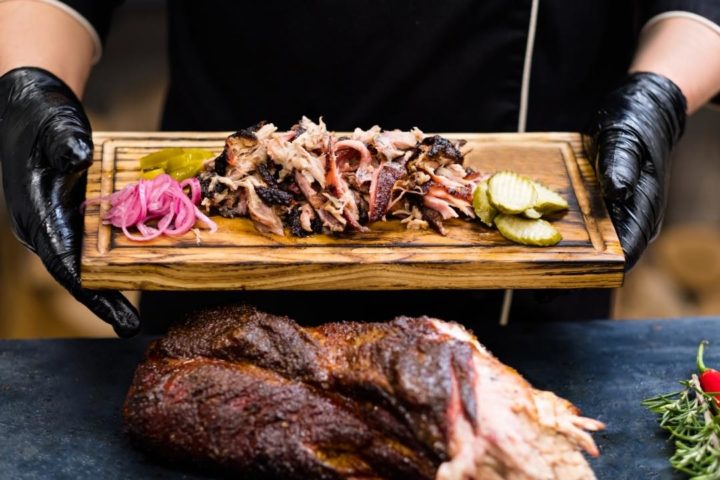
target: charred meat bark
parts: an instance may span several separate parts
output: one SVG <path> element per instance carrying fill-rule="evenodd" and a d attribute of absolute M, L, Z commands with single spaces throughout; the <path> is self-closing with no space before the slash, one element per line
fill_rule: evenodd
<path fill-rule="evenodd" d="M 551 393 L 533 389 L 522 377 L 489 354 L 468 331 L 456 324 L 425 317 L 416 318 L 400 317 L 388 323 L 337 323 L 304 329 L 288 318 L 265 314 L 246 307 L 223 307 L 194 314 L 186 324 L 173 328 L 165 338 L 152 343 L 127 395 L 123 413 L 128 432 L 142 447 L 170 459 L 211 465 L 243 476 L 286 479 L 296 478 L 459 479 L 594 479 L 581 450 L 597 456 L 598 451 L 587 430 L 602 429 L 602 423 L 579 416 L 575 407 Z"/>
<path fill-rule="evenodd" d="M 440 212 L 434 209 L 423 206 L 421 209 L 422 217 L 432 228 L 442 235 L 446 235 L 446 231 L 443 224 L 443 218 Z"/>
<path fill-rule="evenodd" d="M 293 195 L 276 187 L 278 186 L 266 187 L 259 186 L 255 188 L 255 190 L 262 200 L 269 205 L 276 205 L 289 206 L 293 199 Z"/>
<path fill-rule="evenodd" d="M 447 139 L 438 135 L 434 135 L 434 136 L 423 139 L 421 143 L 421 150 L 425 150 L 428 157 L 433 158 L 443 157 L 455 162 L 460 162 L 462 159 L 462 155 L 457 146 Z M 426 149 L 422 147 L 428 147 Z"/>
<path fill-rule="evenodd" d="M 294 207 L 289 211 L 285 219 L 285 223 L 288 227 L 293 235 L 297 237 L 305 237 L 322 232 L 323 226 L 322 222 L 319 217 L 315 214 L 312 208 L 307 204 L 301 204 Z"/>
<path fill-rule="evenodd" d="M 378 168 L 373 176 L 370 188 L 369 209 L 369 222 L 377 221 L 383 218 L 387 212 L 395 183 L 406 173 L 404 166 L 396 163 L 384 163 Z"/>

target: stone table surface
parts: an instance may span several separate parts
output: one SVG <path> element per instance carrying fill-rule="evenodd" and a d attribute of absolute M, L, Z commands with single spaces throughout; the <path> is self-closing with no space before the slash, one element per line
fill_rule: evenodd
<path fill-rule="evenodd" d="M 504 328 L 489 324 L 475 329 L 479 339 L 504 362 L 514 367 L 536 387 L 551 390 L 579 406 L 585 415 L 607 422 L 607 431 L 594 435 L 603 455 L 591 463 L 599 479 L 673 479 L 682 477 L 674 475 L 667 462 L 671 449 L 663 432 L 658 429 L 653 415 L 643 409 L 639 402 L 647 397 L 676 390 L 678 381 L 688 378 L 694 368 L 694 359 L 698 343 L 702 338 L 712 341 L 705 358 L 708 365 L 720 365 L 720 318 L 591 322 L 540 324 L 515 324 Z M 120 409 L 135 367 L 141 359 L 150 338 L 114 339 L 44 340 L 0 340 L 0 478 L 26 479 L 207 478 L 202 472 L 192 472 L 178 466 L 158 464 L 132 447 L 122 432 Z"/>

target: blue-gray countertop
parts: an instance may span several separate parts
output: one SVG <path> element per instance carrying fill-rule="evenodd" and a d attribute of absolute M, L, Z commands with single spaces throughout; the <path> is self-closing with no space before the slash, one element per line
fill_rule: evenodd
<path fill-rule="evenodd" d="M 657 428 L 654 417 L 639 405 L 643 398 L 677 389 L 677 382 L 692 374 L 697 344 L 703 337 L 711 341 L 705 362 L 720 367 L 720 317 L 656 321 L 608 321 L 544 324 L 515 324 L 505 328 L 489 325 L 476 330 L 478 338 L 504 362 L 514 367 L 536 387 L 551 390 L 577 404 L 585 415 L 607 422 L 608 430 L 595 435 L 603 456 L 591 461 L 599 479 L 676 479 L 666 461 L 671 451 L 664 434 Z M 120 409 L 135 367 L 142 358 L 148 338 L 129 340 L 64 340 L 0 341 L 0 478 L 12 479 L 204 478 L 200 472 L 188 472 L 179 467 L 158 464 L 132 448 L 122 432 Z"/>

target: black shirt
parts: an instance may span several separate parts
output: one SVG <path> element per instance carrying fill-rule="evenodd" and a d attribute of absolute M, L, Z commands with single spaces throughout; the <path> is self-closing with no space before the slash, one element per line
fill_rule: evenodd
<path fill-rule="evenodd" d="M 517 131 L 525 57 L 529 52 L 532 62 L 526 79 L 529 84 L 527 130 L 580 130 L 604 95 L 624 76 L 631 60 L 640 28 L 654 15 L 676 9 L 694 13 L 720 24 L 720 1 L 707 0 L 539 0 L 533 49 L 527 47 L 533 0 L 311 0 L 304 2 L 265 0 L 261 2 L 168 0 L 170 85 L 162 128 L 173 130 L 234 130 L 265 119 L 287 128 L 303 114 L 316 118 L 322 114 L 332 129 L 344 130 L 378 124 L 389 129 L 417 126 L 426 131 Z M 112 9 L 119 1 L 70 0 L 66 2 L 90 20 L 104 38 Z"/>

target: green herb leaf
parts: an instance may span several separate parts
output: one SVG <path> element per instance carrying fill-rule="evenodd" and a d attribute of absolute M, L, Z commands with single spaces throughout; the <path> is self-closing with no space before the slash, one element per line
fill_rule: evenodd
<path fill-rule="evenodd" d="M 682 382 L 685 388 L 680 391 L 651 398 L 643 401 L 643 405 L 658 416 L 660 427 L 669 432 L 676 450 L 669 460 L 674 469 L 689 475 L 692 480 L 720 480 L 720 419 L 714 397 L 702 391 L 697 375 L 693 375 L 690 381 Z"/>

